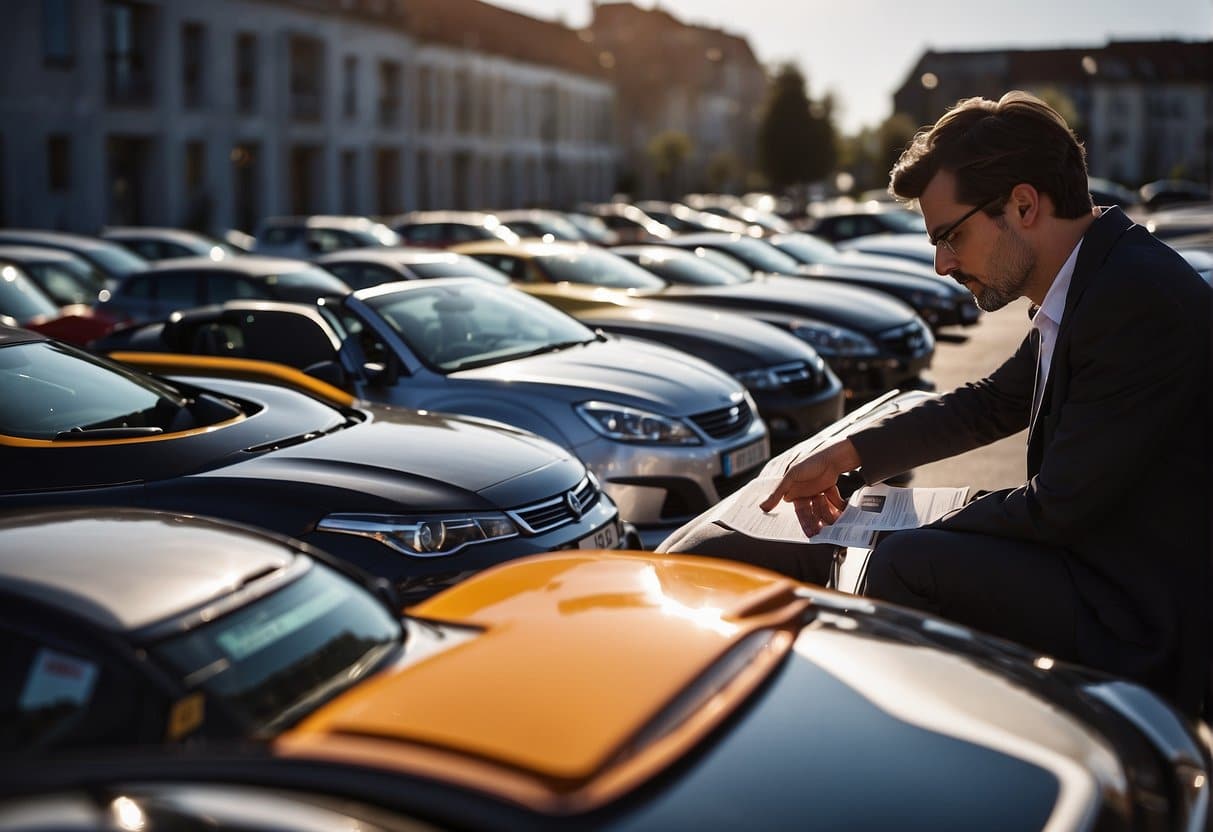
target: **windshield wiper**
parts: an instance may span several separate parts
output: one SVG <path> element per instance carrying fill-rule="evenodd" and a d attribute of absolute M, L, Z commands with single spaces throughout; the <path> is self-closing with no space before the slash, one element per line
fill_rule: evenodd
<path fill-rule="evenodd" d="M 137 427 L 112 427 L 86 428 L 76 427 L 66 431 L 60 431 L 55 436 L 55 441 L 76 441 L 106 439 L 116 439 L 151 436 L 158 435 L 164 432 L 162 428 L 153 426 L 141 426 Z"/>
<path fill-rule="evenodd" d="M 443 364 L 443 368 L 451 372 L 499 363 L 564 350 L 576 346 L 589 344 L 602 339 L 597 336 L 592 338 L 564 341 L 547 344 L 529 350 L 484 358 L 472 358 L 448 367 Z"/>

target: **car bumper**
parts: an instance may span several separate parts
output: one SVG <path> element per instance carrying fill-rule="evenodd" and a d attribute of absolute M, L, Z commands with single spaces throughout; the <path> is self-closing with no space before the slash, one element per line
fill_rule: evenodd
<path fill-rule="evenodd" d="M 422 557 L 408 555 L 374 539 L 352 535 L 315 530 L 298 538 L 357 566 L 373 575 L 388 579 L 395 585 L 406 603 L 415 603 L 484 569 L 517 558 L 551 551 L 584 548 L 601 549 L 606 541 L 614 548 L 623 548 L 628 530 L 620 521 L 619 513 L 611 500 L 599 496 L 578 521 L 533 535 L 523 534 L 498 541 L 475 544 L 449 555 Z"/>
<path fill-rule="evenodd" d="M 619 507 L 620 516 L 637 527 L 643 544 L 653 545 L 674 529 L 701 512 L 744 483 L 769 456 L 768 431 L 762 419 L 755 418 L 745 431 L 729 438 L 695 446 L 671 446 L 628 444 L 597 437 L 573 449 L 576 454 L 599 479 L 603 489 Z M 760 442 L 768 450 L 755 461 L 751 458 L 742 470 L 725 470 L 725 459 L 739 450 L 755 447 Z"/>

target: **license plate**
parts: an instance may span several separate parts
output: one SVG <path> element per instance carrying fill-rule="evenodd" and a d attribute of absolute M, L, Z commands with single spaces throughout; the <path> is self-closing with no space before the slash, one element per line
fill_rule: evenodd
<path fill-rule="evenodd" d="M 578 549 L 612 549 L 617 546 L 620 538 L 617 523 L 613 522 L 579 540 Z"/>
<path fill-rule="evenodd" d="M 725 477 L 729 477 L 747 470 L 767 460 L 770 456 L 769 442 L 767 436 L 758 441 L 726 453 L 722 456 L 722 472 Z"/>

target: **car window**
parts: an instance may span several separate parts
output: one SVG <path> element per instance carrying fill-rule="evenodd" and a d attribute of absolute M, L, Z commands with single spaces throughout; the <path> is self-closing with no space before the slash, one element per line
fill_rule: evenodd
<path fill-rule="evenodd" d="M 926 233 L 925 220 L 921 215 L 911 211 L 898 210 L 886 212 L 882 216 L 885 221 L 883 225 L 879 222 L 875 223 L 875 233 L 885 231 L 887 227 L 902 233 Z"/>
<path fill-rule="evenodd" d="M 742 261 L 752 269 L 758 271 L 795 274 L 799 265 L 795 259 L 766 242 L 750 238 L 735 238 L 716 247 Z"/>
<path fill-rule="evenodd" d="M 100 244 L 85 250 L 78 250 L 78 254 L 96 265 L 104 272 L 119 277 L 146 270 L 150 264 L 146 259 L 116 244 Z"/>
<path fill-rule="evenodd" d="M 372 363 L 378 363 L 386 366 L 391 360 L 392 352 L 387 343 L 371 329 L 359 318 L 346 310 L 342 310 L 340 320 L 342 326 L 346 332 L 358 345 L 363 355 L 364 361 Z"/>
<path fill-rule="evenodd" d="M 273 731 L 295 720 L 376 669 L 378 662 L 402 640 L 401 623 L 367 591 L 331 569 L 315 563 L 301 578 L 276 591 L 181 637 L 170 639 L 151 648 L 154 655 L 174 668 L 183 679 L 200 674 L 208 698 L 217 699 L 252 731 Z"/>
<path fill-rule="evenodd" d="M 284 364 L 301 370 L 324 361 L 336 360 L 338 347 L 332 342 L 326 329 L 310 317 L 296 313 L 272 311 L 242 311 L 221 321 L 224 330 L 221 335 L 228 339 L 227 343 L 219 341 L 207 342 L 207 348 L 218 347 L 228 350 L 227 354 L 239 354 L 245 357 Z M 239 331 L 234 339 L 229 335 L 230 328 Z"/>
<path fill-rule="evenodd" d="M 399 233 L 405 240 L 417 244 L 435 244 L 443 238 L 443 230 L 440 224 L 427 223 L 427 224 L 410 225 L 399 229 Z"/>
<path fill-rule="evenodd" d="M 697 257 L 693 254 L 679 251 L 673 251 L 668 254 L 653 255 L 649 254 L 625 255 L 628 260 L 651 272 L 669 283 L 706 286 L 732 285 L 752 281 L 752 277 L 749 273 L 741 276 L 706 259 Z"/>
<path fill-rule="evenodd" d="M 405 263 L 406 268 L 419 278 L 428 279 L 446 277 L 476 277 L 498 285 L 506 285 L 510 282 L 507 276 L 495 269 L 471 257 L 460 254 L 449 254 L 438 259 Z"/>
<path fill-rule="evenodd" d="M 138 740 L 138 711 L 129 673 L 119 673 L 112 665 L 76 646 L 64 646 L 58 642 L 0 623 L 0 637 L 5 647 L 0 653 L 0 751 L 10 752 L 84 745 L 99 742 L 130 742 Z"/>
<path fill-rule="evenodd" d="M 153 291 L 155 297 L 163 307 L 176 309 L 193 307 L 199 304 L 198 280 L 197 275 L 191 272 L 174 272 L 170 273 L 162 273 L 155 279 Z"/>
<path fill-rule="evenodd" d="M 525 262 L 520 258 L 508 255 L 494 254 L 476 254 L 471 256 L 476 260 L 505 275 L 511 279 L 525 282 L 528 278 Z M 540 275 L 540 282 L 544 282 L 542 277 Z"/>
<path fill-rule="evenodd" d="M 302 229 L 294 226 L 272 226 L 265 229 L 261 236 L 265 243 L 276 245 L 285 245 L 298 241 L 302 236 Z"/>
<path fill-rule="evenodd" d="M 170 430 L 175 426 L 173 419 L 183 407 L 182 401 L 170 389 L 145 376 L 100 361 L 70 347 L 54 342 L 15 343 L 0 349 L 0 434 L 33 439 L 56 439 L 59 434 L 105 428 L 154 427 Z"/>
<path fill-rule="evenodd" d="M 35 281 L 55 303 L 60 305 L 83 304 L 91 304 L 97 301 L 98 287 L 94 286 L 86 277 L 59 262 L 27 263 L 25 269 Z"/>
<path fill-rule="evenodd" d="M 474 226 L 469 224 L 459 223 L 450 223 L 445 226 L 448 231 L 449 238 L 455 242 L 464 242 L 485 239 L 491 236 L 487 230 L 480 226 Z"/>
<path fill-rule="evenodd" d="M 307 230 L 306 240 L 309 250 L 316 253 L 326 253 L 352 247 L 356 244 L 346 235 L 341 232 L 329 229 L 313 228 Z"/>
<path fill-rule="evenodd" d="M 27 276 L 14 265 L 4 265 L 0 270 L 0 315 L 7 315 L 22 323 L 38 317 L 58 317 L 59 310 L 55 303 Z"/>
<path fill-rule="evenodd" d="M 334 274 L 355 290 L 406 279 L 403 275 L 387 267 L 365 263 L 338 263 L 336 264 L 327 264 L 323 267 Z"/>
<path fill-rule="evenodd" d="M 547 255 L 536 258 L 550 281 L 580 283 L 606 287 L 657 290 L 665 287 L 665 282 L 655 275 L 616 255 L 596 249 L 589 249 L 569 254 Z"/>
<path fill-rule="evenodd" d="M 579 344 L 593 339 L 593 334 L 574 319 L 546 304 L 523 293 L 477 281 L 459 285 L 429 287 L 414 283 L 418 288 L 389 293 L 367 299 L 367 303 L 412 346 L 427 363 L 440 369 L 450 371 L 500 362 L 539 350 L 544 350 L 560 345 Z"/>
<path fill-rule="evenodd" d="M 265 289 L 253 282 L 237 275 L 218 273 L 213 273 L 205 276 L 202 282 L 203 294 L 203 303 L 221 303 L 229 300 L 240 299 L 264 299 L 272 296 Z"/>
<path fill-rule="evenodd" d="M 124 297 L 143 299 L 149 299 L 152 297 L 153 282 L 150 277 L 136 276 L 127 279 L 121 284 L 117 294 Z"/>

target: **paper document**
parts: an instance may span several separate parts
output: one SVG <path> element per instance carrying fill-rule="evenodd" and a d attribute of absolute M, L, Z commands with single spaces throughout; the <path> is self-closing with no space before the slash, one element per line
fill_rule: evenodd
<path fill-rule="evenodd" d="M 763 474 L 713 508 L 705 518 L 706 523 L 715 521 L 755 538 L 791 542 L 827 543 L 844 546 L 870 547 L 875 532 L 919 527 L 938 519 L 950 511 L 964 505 L 969 488 L 899 488 L 882 485 L 863 487 L 853 494 L 841 516 L 811 539 L 806 537 L 792 503 L 782 501 L 769 513 L 762 512 L 758 505 L 778 484 L 782 475 L 764 470 Z"/>

